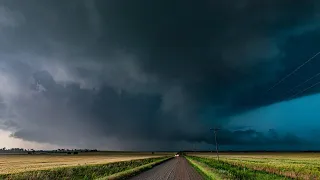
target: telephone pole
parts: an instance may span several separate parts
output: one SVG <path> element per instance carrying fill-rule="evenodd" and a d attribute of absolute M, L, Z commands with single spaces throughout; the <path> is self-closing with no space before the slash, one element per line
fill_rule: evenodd
<path fill-rule="evenodd" d="M 221 129 L 219 128 L 211 128 L 210 130 L 214 132 L 215 139 L 216 151 L 218 162 L 219 160 L 219 151 L 217 139 L 217 131 Z"/>

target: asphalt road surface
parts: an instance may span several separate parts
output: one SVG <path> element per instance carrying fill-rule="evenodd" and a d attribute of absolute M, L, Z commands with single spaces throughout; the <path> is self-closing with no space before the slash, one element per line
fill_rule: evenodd
<path fill-rule="evenodd" d="M 130 179 L 133 180 L 203 180 L 203 179 L 200 175 L 188 162 L 185 158 L 181 157 L 176 157 L 155 167 L 132 178 Z"/>

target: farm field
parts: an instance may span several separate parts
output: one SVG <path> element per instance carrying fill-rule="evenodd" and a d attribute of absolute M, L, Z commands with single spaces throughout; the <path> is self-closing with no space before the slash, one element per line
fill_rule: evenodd
<path fill-rule="evenodd" d="M 60 154 L 34 155 L 0 155 L 0 174 L 7 174 L 23 172 L 28 171 L 40 170 L 73 166 L 86 165 L 93 165 L 110 163 L 114 162 L 134 160 L 141 159 L 151 158 L 162 157 L 166 155 L 173 155 L 169 153 L 157 153 L 153 155 L 151 153 L 116 153 L 118 152 L 110 153 L 111 152 L 104 153 L 99 152 L 97 153 L 86 153 L 75 155 Z"/>
<path fill-rule="evenodd" d="M 223 174 L 233 173 L 227 170 L 234 167 L 237 168 L 247 168 L 247 174 L 254 172 L 258 172 L 267 173 L 266 176 L 271 175 L 278 175 L 281 180 L 281 177 L 297 179 L 320 179 L 320 153 L 224 153 L 220 154 L 220 163 L 216 159 L 216 153 L 190 153 L 187 155 L 191 156 L 191 159 L 197 162 L 200 162 L 202 166 L 207 166 L 207 170 L 214 172 L 223 176 L 220 172 L 226 172 Z M 257 176 L 257 174 L 252 174 L 252 176 Z M 250 178 L 249 176 L 246 178 Z"/>

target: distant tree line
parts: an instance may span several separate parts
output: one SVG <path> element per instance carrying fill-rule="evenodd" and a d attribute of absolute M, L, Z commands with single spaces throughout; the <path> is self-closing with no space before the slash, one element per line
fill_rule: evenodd
<path fill-rule="evenodd" d="M 56 149 L 58 150 L 53 150 L 52 153 L 61 153 L 74 154 L 78 154 L 80 152 L 98 152 L 98 150 L 96 149 Z"/>
<path fill-rule="evenodd" d="M 27 152 L 28 150 L 27 149 L 19 148 L 12 148 L 6 149 L 8 148 L 4 147 L 0 149 L 0 152 Z"/>
<path fill-rule="evenodd" d="M 96 149 L 65 149 L 47 150 L 36 150 L 32 149 L 14 148 L 6 148 L 4 147 L 0 149 L 0 153 L 16 153 L 39 154 L 56 153 L 77 154 L 80 152 L 98 152 L 98 150 Z"/>

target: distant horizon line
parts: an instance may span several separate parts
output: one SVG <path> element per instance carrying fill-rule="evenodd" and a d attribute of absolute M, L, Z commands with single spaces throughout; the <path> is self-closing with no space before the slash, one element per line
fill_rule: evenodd
<path fill-rule="evenodd" d="M 215 150 L 109 150 L 89 149 L 65 149 L 61 148 L 57 149 L 33 149 L 15 148 L 12 148 L 8 149 L 4 149 L 6 150 L 0 149 L 0 152 L 9 151 L 13 152 L 16 150 L 22 150 L 20 151 L 15 151 L 18 152 L 24 152 L 33 151 L 40 152 L 38 151 L 47 152 L 59 152 L 58 150 L 60 150 L 60 152 L 68 151 L 72 151 L 89 152 L 129 152 L 127 153 L 134 152 L 132 153 L 137 152 L 187 152 L 191 153 L 195 152 L 210 153 L 215 153 Z M 219 150 L 220 153 L 237 152 L 320 152 L 320 148 L 319 150 Z"/>

